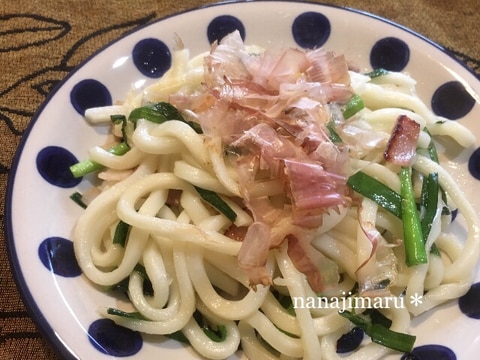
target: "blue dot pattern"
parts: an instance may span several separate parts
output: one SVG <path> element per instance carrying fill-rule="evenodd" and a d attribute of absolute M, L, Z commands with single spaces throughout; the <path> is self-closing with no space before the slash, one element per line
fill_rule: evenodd
<path fill-rule="evenodd" d="M 88 336 L 91 344 L 102 353 L 119 357 L 135 355 L 142 347 L 142 338 L 139 333 L 119 326 L 109 319 L 98 319 L 91 324 L 88 331 Z M 55 146 L 49 146 L 39 151 L 36 162 L 37 170 L 44 179 L 53 186 L 64 188 L 76 187 L 82 179 L 74 179 L 68 168 L 78 160 L 68 149 Z M 150 78 L 159 78 L 170 68 L 172 60 L 171 51 L 165 43 L 155 38 L 147 38 L 138 42 L 132 50 L 132 61 L 140 73 Z M 38 249 L 38 256 L 47 269 L 57 275 L 65 277 L 72 277 L 80 275 L 81 271 L 75 259 L 72 241 L 59 237 L 51 237 L 42 241 Z M 321 47 L 327 42 L 331 34 L 331 25 L 328 17 L 318 12 L 305 12 L 298 15 L 291 24 L 292 38 L 299 47 L 309 49 Z M 431 100 L 433 111 L 438 115 L 451 119 L 458 119 L 468 114 L 474 106 L 474 100 L 467 92 L 461 83 L 454 81 L 442 85 L 434 94 Z M 403 40 L 393 37 L 379 39 L 373 46 L 370 53 L 370 61 L 372 68 L 382 68 L 394 71 L 401 71 L 407 66 L 410 56 L 409 46 Z M 109 89 L 97 79 L 85 79 L 77 83 L 72 89 L 70 95 L 71 105 L 79 114 L 84 115 L 86 109 L 93 107 L 112 105 L 112 99 Z M 209 43 L 218 41 L 232 31 L 237 30 L 245 41 L 246 32 L 243 22 L 233 15 L 222 15 L 211 20 L 206 31 L 206 36 Z M 426 345 L 415 348 L 411 353 L 403 355 L 402 359 L 419 359 L 452 360 L 457 358 L 451 349 L 438 345 Z M 476 319 L 480 319 L 480 284 L 475 284 L 467 294 L 459 299 L 459 306 L 462 312 L 468 316 Z M 357 331 L 339 339 L 339 353 L 351 351 L 357 347 L 363 338 L 363 332 Z M 469 170 L 474 177 L 480 180 L 480 149 L 474 152 L 469 162 Z"/>
<path fill-rule="evenodd" d="M 459 298 L 459 307 L 462 312 L 466 315 L 471 318 L 480 319 L 480 283 L 474 283 L 471 287 L 467 293 Z"/>
<path fill-rule="evenodd" d="M 43 265 L 48 269 L 57 275 L 65 277 L 75 277 L 81 275 L 81 270 L 76 260 L 73 247 L 73 241 L 59 237 L 51 237 L 43 240 L 38 249 L 38 255 Z"/>
<path fill-rule="evenodd" d="M 58 146 L 47 146 L 38 153 L 36 160 L 36 166 L 39 173 L 46 181 L 55 186 L 63 188 L 71 188 L 77 186 L 81 180 L 80 178 L 74 178 L 69 168 L 72 165 L 78 162 L 77 158 L 72 153 L 66 149 Z"/>
<path fill-rule="evenodd" d="M 342 354 L 351 352 L 358 348 L 363 340 L 364 336 L 364 331 L 358 327 L 354 327 L 352 330 L 347 333 L 342 335 L 337 341 L 337 353 Z"/>
<path fill-rule="evenodd" d="M 116 324 L 110 319 L 100 319 L 95 321 L 89 326 L 88 333 L 90 343 L 103 354 L 110 355 L 113 357 L 123 357 L 135 355 L 137 353 L 141 350 L 143 343 L 140 333 L 120 326 Z"/>
<path fill-rule="evenodd" d="M 433 345 L 425 345 L 414 348 L 411 353 L 405 354 L 401 357 L 401 360 L 456 360 L 457 358 L 454 352 L 449 348 L 445 346 L 441 345 L 431 344 Z"/>
<path fill-rule="evenodd" d="M 326 16 L 317 12 L 305 12 L 296 17 L 292 25 L 292 34 L 295 41 L 301 48 L 310 49 L 319 48 L 325 44 L 329 37 L 331 32 L 331 26 L 330 22 Z"/>
<path fill-rule="evenodd" d="M 132 54 L 133 61 L 138 70 L 144 75 L 151 78 L 159 78 L 170 68 L 172 59 L 171 58 L 171 52 L 165 43 L 157 39 L 149 38 L 139 41 L 134 48 Z"/>
<path fill-rule="evenodd" d="M 393 37 L 387 37 L 377 41 L 372 48 L 370 55 L 370 62 L 373 69 L 377 69 L 381 68 L 392 71 L 402 71 L 408 64 L 410 56 L 410 51 L 408 45 L 400 39 Z"/>
<path fill-rule="evenodd" d="M 470 93 L 468 93 L 463 85 L 458 81 L 450 81 L 440 86 L 433 94 L 431 102 L 432 110 L 438 115 L 451 120 L 456 120 L 463 117 L 471 111 L 475 103 L 475 100 Z"/>
<path fill-rule="evenodd" d="M 70 99 L 73 107 L 82 117 L 85 113 L 85 110 L 89 108 L 96 107 L 107 106 L 112 104 L 112 98 L 110 93 L 106 86 L 99 81 L 94 79 L 85 79 L 76 84 L 73 88 L 70 94 Z"/>
<path fill-rule="evenodd" d="M 239 31 L 241 37 L 244 41 L 246 36 L 244 24 L 237 18 L 233 16 L 229 15 L 223 15 L 215 18 L 211 21 L 207 28 L 207 37 L 210 44 L 213 44 L 214 42 L 218 42 L 227 35 L 235 31 Z"/>
<path fill-rule="evenodd" d="M 468 164 L 469 171 L 472 176 L 477 179 L 480 180 L 480 148 L 477 148 L 472 154 L 469 159 Z"/>

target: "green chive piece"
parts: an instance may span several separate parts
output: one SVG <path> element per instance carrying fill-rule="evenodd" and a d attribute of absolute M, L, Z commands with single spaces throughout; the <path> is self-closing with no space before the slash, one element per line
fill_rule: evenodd
<path fill-rule="evenodd" d="M 85 160 L 70 166 L 70 170 L 73 176 L 77 178 L 81 177 L 104 168 L 104 166 L 94 161 L 90 160 Z M 130 147 L 124 142 L 115 145 L 106 151 L 118 156 L 124 155 L 125 153 L 129 151 Z"/>
<path fill-rule="evenodd" d="M 146 280 L 150 281 L 148 275 L 144 266 L 140 264 L 136 264 L 134 268 L 134 270 Z"/>
<path fill-rule="evenodd" d="M 403 224 L 404 242 L 406 257 L 406 262 L 407 266 L 412 266 L 427 263 L 428 259 L 426 251 L 420 218 L 414 196 L 411 171 L 411 167 L 403 167 L 400 169 L 401 195 L 401 216 Z"/>
<path fill-rule="evenodd" d="M 132 134 L 133 130 L 130 126 L 129 130 L 126 129 L 129 128 L 127 118 L 125 115 L 119 114 L 121 115 L 112 115 L 110 116 L 111 120 L 114 124 L 122 124 L 121 129 L 123 141 L 124 142 L 128 145 L 129 143 L 129 138 L 128 133 Z"/>
<path fill-rule="evenodd" d="M 234 222 L 237 216 L 235 212 L 218 194 L 212 191 L 195 186 L 194 186 L 196 190 L 199 194 L 203 200 L 204 200 L 215 208 L 220 212 L 226 216 L 230 221 Z"/>
<path fill-rule="evenodd" d="M 125 221 L 120 220 L 116 226 L 113 238 L 113 244 L 118 244 L 122 246 L 123 247 L 125 247 L 128 237 L 129 232 L 131 228 L 130 224 L 123 222 Z"/>
<path fill-rule="evenodd" d="M 99 170 L 103 168 L 103 165 L 100 164 L 96 162 L 89 160 L 85 160 L 70 166 L 70 170 L 75 178 L 78 178 Z"/>
<path fill-rule="evenodd" d="M 348 311 L 338 312 L 343 317 L 349 320 L 356 326 L 362 329 L 371 339 L 374 342 L 394 350 L 407 353 L 412 351 L 416 338 L 415 336 L 403 333 L 396 332 L 381 324 L 373 322 L 363 316 L 352 313 Z"/>
<path fill-rule="evenodd" d="M 329 136 L 330 140 L 334 143 L 341 143 L 342 141 L 341 137 L 340 137 L 336 131 L 336 130 L 332 121 L 331 121 L 327 123 L 326 126 L 329 132 Z"/>
<path fill-rule="evenodd" d="M 110 116 L 111 121 L 115 124 L 117 124 L 124 123 L 127 119 L 125 115 L 121 114 L 114 114 Z"/>
<path fill-rule="evenodd" d="M 373 79 L 374 78 L 386 75 L 390 72 L 388 70 L 381 68 L 379 68 L 365 74 L 367 76 L 368 76 Z"/>
<path fill-rule="evenodd" d="M 367 308 L 363 315 L 368 315 L 373 324 L 374 323 L 375 323 L 383 326 L 387 328 L 390 328 L 392 324 L 392 321 L 379 311 L 378 309 L 372 308 L 373 309 L 368 309 Z"/>
<path fill-rule="evenodd" d="M 437 163 L 439 163 L 439 161 L 438 152 L 434 142 L 431 140 L 428 146 L 427 151 L 428 149 L 428 154 L 431 160 Z M 444 189 L 440 187 L 441 194 L 443 202 L 447 205 L 447 198 L 446 193 Z M 451 213 L 450 209 L 446 205 L 442 210 L 442 215 L 450 215 Z M 427 128 L 423 129 L 427 134 L 431 135 Z"/>
<path fill-rule="evenodd" d="M 277 299 L 278 297 L 278 300 L 281 305 L 287 312 L 288 313 L 293 316 L 296 316 L 294 305 L 291 297 L 290 296 L 278 294 Z"/>
<path fill-rule="evenodd" d="M 196 131 L 199 134 L 203 133 L 201 126 L 197 123 L 191 121 L 187 121 L 181 114 L 176 107 L 169 103 L 165 102 L 161 102 L 157 103 L 151 103 L 135 109 L 131 111 L 128 120 L 135 124 L 139 119 L 143 119 L 159 124 L 163 123 L 170 120 L 178 120 L 186 123 Z"/>
<path fill-rule="evenodd" d="M 174 340 L 178 341 L 182 343 L 190 345 L 190 342 L 182 332 L 183 331 L 179 330 L 171 334 L 167 334 L 166 336 L 171 339 Z"/>
<path fill-rule="evenodd" d="M 348 186 L 360 194 L 372 200 L 380 206 L 394 215 L 401 218 L 401 196 L 396 192 L 378 180 L 361 171 L 359 171 L 348 178 L 347 183 Z"/>
<path fill-rule="evenodd" d="M 215 324 L 215 328 L 212 327 L 198 310 L 194 312 L 193 316 L 196 321 L 203 331 L 212 341 L 217 342 L 222 342 L 226 340 L 227 334 L 226 327 L 220 324 L 216 325 Z"/>
<path fill-rule="evenodd" d="M 421 218 L 421 223 L 422 231 L 424 238 L 424 242 L 427 241 L 436 212 L 438 204 L 438 196 L 440 189 L 438 178 L 438 173 L 431 173 L 426 177 L 425 177 L 422 185 L 421 200 L 420 204 L 422 211 L 423 215 Z M 436 255 L 440 255 L 438 248 L 432 243 L 431 253 Z"/>
<path fill-rule="evenodd" d="M 351 98 L 345 105 L 342 112 L 344 119 L 348 119 L 357 113 L 364 108 L 364 103 L 360 96 L 358 94 L 354 94 Z"/>
<path fill-rule="evenodd" d="M 223 325 L 217 325 L 217 329 L 216 331 L 214 330 L 210 327 L 204 327 L 202 328 L 204 332 L 212 341 L 217 342 L 221 342 L 225 341 L 227 334 L 226 327 Z"/>
<path fill-rule="evenodd" d="M 140 320 L 146 320 L 146 318 L 138 312 L 127 312 L 119 309 L 113 308 L 108 308 L 107 310 L 107 314 L 111 315 L 118 316 L 131 319 Z"/>
<path fill-rule="evenodd" d="M 70 199 L 74 201 L 76 204 L 85 209 L 87 208 L 87 206 L 83 201 L 83 195 L 79 192 L 77 191 L 70 195 Z"/>

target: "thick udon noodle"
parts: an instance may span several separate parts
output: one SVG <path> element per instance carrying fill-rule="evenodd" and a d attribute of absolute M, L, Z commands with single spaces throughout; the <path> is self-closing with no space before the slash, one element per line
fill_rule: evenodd
<path fill-rule="evenodd" d="M 229 358 L 240 347 L 250 359 L 337 359 L 336 340 L 354 326 L 338 314 L 338 308 L 297 307 L 293 316 L 280 304 L 273 291 L 299 299 L 315 297 L 303 274 L 296 269 L 288 255 L 285 243 L 270 252 L 266 266 L 273 279 L 272 286 L 249 287 L 249 277 L 238 267 L 236 257 L 242 244 L 222 234 L 232 222 L 202 201 L 193 185 L 218 192 L 237 214 L 235 226 L 247 226 L 252 223 L 251 215 L 231 199 L 240 194 L 236 173 L 224 156 L 221 142 L 197 133 L 186 123 L 174 120 L 159 125 L 140 119 L 133 134 L 131 150 L 122 156 L 115 156 L 100 147 L 92 148 L 89 154 L 91 159 L 123 175 L 119 181 L 105 181 L 100 194 L 89 204 L 74 230 L 75 253 L 85 276 L 97 285 L 110 286 L 129 278 L 128 293 L 132 305 L 144 318 L 139 319 L 103 314 L 122 326 L 149 334 L 171 334 L 180 330 L 200 355 L 213 359 Z M 411 318 L 463 294 L 469 289 L 478 256 L 479 232 L 477 215 L 460 188 L 445 169 L 418 153 L 412 167 L 421 174 L 438 173 L 440 185 L 448 195 L 449 204 L 457 207 L 466 228 L 465 240 L 451 233 L 440 213 L 445 204 L 441 201 L 426 245 L 428 249 L 435 243 L 443 256 L 430 255 L 428 264 L 406 267 L 402 247 L 384 242 L 378 261 L 395 261 L 397 273 L 391 285 L 392 293 L 404 298 L 403 305 L 380 309 L 392 321 L 391 330 L 408 333 Z M 351 71 L 352 88 L 362 98 L 366 107 L 357 118 L 357 123 L 370 132 L 390 133 L 396 118 L 405 113 L 430 131 L 421 133 L 417 147 L 428 147 L 431 135 L 448 135 L 465 148 L 474 142 L 472 135 L 458 123 L 438 118 L 420 101 L 415 92 L 415 82 L 405 74 L 391 73 L 374 79 Z M 351 208 L 326 220 L 326 231 L 319 231 L 313 243 L 320 251 L 338 264 L 342 280 L 337 287 L 326 292 L 325 297 L 356 297 L 349 292 L 356 282 L 357 270 L 370 254 L 371 246 L 359 224 L 357 208 Z M 117 113 L 126 114 L 146 102 L 168 100 L 168 95 L 186 87 L 197 88 L 203 79 L 202 56 L 190 59 L 186 49 L 174 53 L 173 67 L 160 81 L 141 94 L 131 93 L 124 104 L 90 111 L 86 114 L 96 121 Z M 400 182 L 396 172 L 367 152 L 351 156 L 351 173 L 361 170 L 399 192 Z M 369 199 L 363 199 L 361 205 L 364 218 L 398 239 L 402 238 L 401 222 Z M 223 342 L 215 342 L 209 338 L 191 315 L 198 310 L 210 323 L 225 325 L 227 335 Z M 393 350 L 368 341 L 343 359 L 379 359 Z M 114 229 L 120 219 L 132 227 L 125 247 L 111 243 Z M 181 212 L 177 214 L 166 204 L 170 189 L 181 190 Z M 139 263 L 143 265 L 152 284 L 153 296 L 144 294 L 144 277 L 133 269 Z M 256 191 L 266 195 L 278 191 L 273 183 Z M 421 304 L 410 304 L 409 297 L 424 293 Z M 265 341 L 281 355 L 275 354 L 264 346 Z M 355 308 L 358 314 L 365 309 Z"/>

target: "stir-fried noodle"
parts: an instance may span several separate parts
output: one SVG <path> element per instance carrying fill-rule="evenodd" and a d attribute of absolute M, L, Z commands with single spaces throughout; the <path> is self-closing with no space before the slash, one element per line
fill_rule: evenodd
<path fill-rule="evenodd" d="M 148 334 L 183 335 L 197 352 L 210 359 L 224 359 L 241 349 L 250 359 L 336 359 L 338 339 L 358 325 L 358 318 L 369 324 L 372 308 L 392 322 L 386 331 L 409 334 L 411 318 L 464 294 L 471 284 L 479 250 L 479 223 L 475 211 L 449 173 L 439 165 L 432 138 L 445 135 L 464 148 L 475 143 L 472 134 L 459 123 L 435 116 L 415 93 L 415 81 L 406 74 L 382 71 L 364 75 L 349 69 L 345 59 L 323 49 L 309 50 L 248 48 L 234 32 L 206 53 L 191 59 L 186 48 L 173 53 L 173 66 L 159 81 L 139 94 L 133 91 L 121 105 L 88 110 L 85 117 L 95 123 L 115 120 L 109 145 L 90 149 L 90 160 L 104 168 L 97 174 L 101 182 L 74 230 L 75 253 L 86 278 L 106 288 L 125 288 L 132 307 L 102 311 L 120 325 Z M 409 350 L 376 340 L 376 335 L 365 331 L 373 338 L 347 354 L 349 359 L 378 359 L 394 350 Z M 454 216 L 466 226 L 465 239 L 450 231 Z M 421 241 L 408 239 L 409 228 L 420 228 Z M 129 150 L 122 155 L 112 154 L 119 142 Z M 420 295 L 421 302 L 406 301 Z"/>

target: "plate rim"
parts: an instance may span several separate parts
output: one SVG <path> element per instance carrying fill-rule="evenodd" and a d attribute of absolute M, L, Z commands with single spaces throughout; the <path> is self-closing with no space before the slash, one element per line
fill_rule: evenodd
<path fill-rule="evenodd" d="M 12 219 L 13 193 L 18 167 L 22 158 L 24 148 L 29 138 L 31 131 L 41 116 L 45 108 L 49 103 L 63 87 L 68 80 L 89 62 L 104 51 L 132 34 L 171 18 L 210 8 L 233 5 L 244 6 L 259 6 L 263 3 L 290 3 L 299 4 L 321 8 L 334 8 L 377 20 L 399 29 L 416 37 L 445 54 L 470 73 L 480 84 L 480 76 L 464 62 L 455 56 L 453 52 L 438 43 L 406 26 L 379 15 L 352 7 L 305 0 L 257 0 L 253 2 L 249 0 L 227 0 L 201 5 L 163 16 L 147 23 L 137 26 L 97 49 L 85 58 L 64 76 L 61 80 L 47 95 L 36 110 L 24 131 L 13 156 L 7 179 L 7 184 L 5 190 L 5 196 L 4 233 L 7 255 L 12 275 L 21 299 L 35 325 L 39 332 L 57 354 L 67 360 L 78 359 L 76 355 L 64 344 L 38 306 L 32 293 L 28 287 L 24 274 L 26 269 L 21 269 L 13 233 L 14 225 Z"/>

